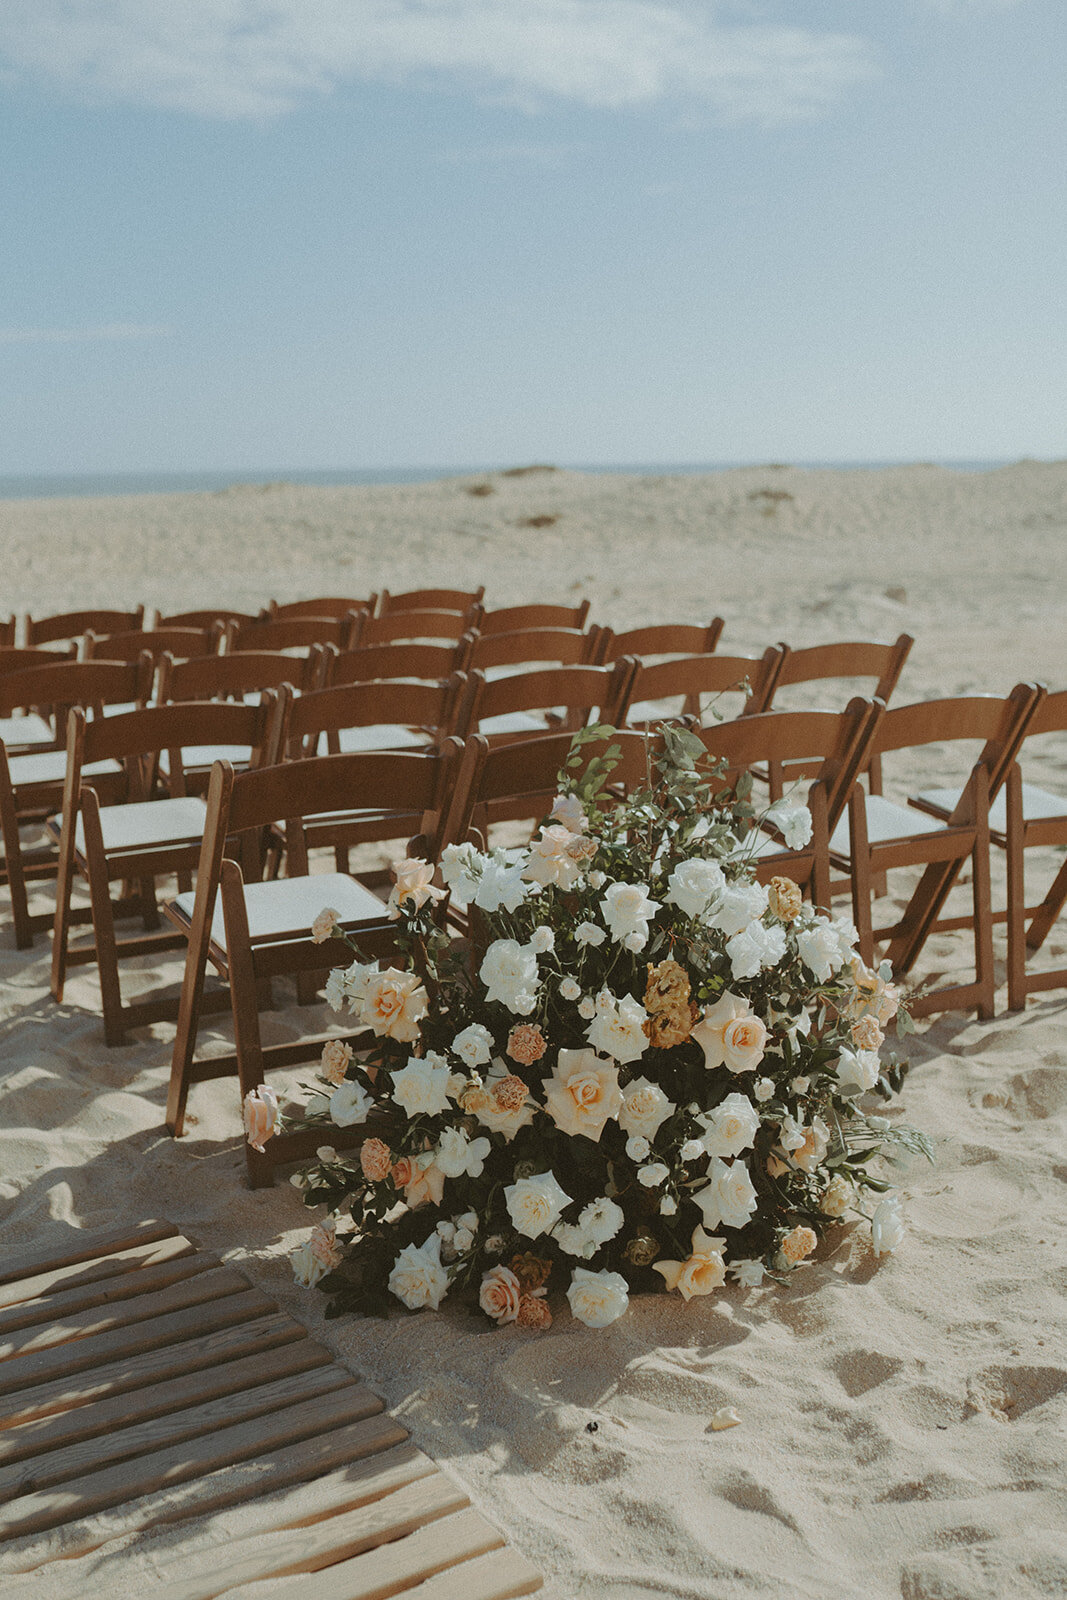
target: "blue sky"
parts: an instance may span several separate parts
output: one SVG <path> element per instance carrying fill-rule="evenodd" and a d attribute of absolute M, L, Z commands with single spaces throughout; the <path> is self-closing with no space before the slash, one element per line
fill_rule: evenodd
<path fill-rule="evenodd" d="M 1067 455 L 1067 144 L 1064 109 L 1065 0 L 183 0 L 0 0 L 0 474 L 565 463 L 992 458 Z"/>

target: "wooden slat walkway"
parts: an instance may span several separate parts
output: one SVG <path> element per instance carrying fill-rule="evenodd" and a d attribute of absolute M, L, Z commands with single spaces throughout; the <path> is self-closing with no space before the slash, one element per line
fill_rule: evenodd
<path fill-rule="evenodd" d="M 56 1600 L 110 1600 L 129 1591 L 169 1600 L 249 1597 L 265 1579 L 271 1596 L 321 1600 L 509 1600 L 541 1588 L 540 1575 L 470 1505 L 468 1496 L 417 1449 L 375 1396 L 233 1268 L 196 1247 L 168 1223 L 152 1222 L 125 1231 L 82 1236 L 48 1259 L 6 1264 L 0 1275 L 0 1591 L 11 1600 L 40 1591 L 43 1580 Z M 181 1520 L 185 1537 L 155 1542 L 142 1562 L 136 1534 Z M 221 1514 L 234 1504 L 243 1506 L 238 1536 Z"/>

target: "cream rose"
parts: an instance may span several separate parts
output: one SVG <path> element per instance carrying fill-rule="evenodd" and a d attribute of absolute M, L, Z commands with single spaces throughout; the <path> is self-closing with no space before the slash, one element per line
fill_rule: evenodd
<path fill-rule="evenodd" d="M 415 1042 L 419 1037 L 419 1023 L 428 1010 L 429 999 L 416 974 L 390 968 L 384 971 L 369 974 L 362 986 L 360 1019 L 368 1024 L 377 1036 L 387 1036 L 402 1042 Z"/>
<path fill-rule="evenodd" d="M 706 1008 L 703 1020 L 692 1030 L 692 1036 L 704 1050 L 706 1067 L 712 1068 L 723 1065 L 733 1074 L 754 1070 L 765 1054 L 768 1032 L 762 1020 L 752 1014 L 748 1000 L 727 990 L 715 1004 Z"/>
<path fill-rule="evenodd" d="M 438 1308 L 449 1287 L 449 1277 L 440 1257 L 441 1241 L 435 1231 L 419 1248 L 412 1245 L 404 1247 L 398 1255 L 388 1279 L 388 1289 L 410 1309 Z"/>
<path fill-rule="evenodd" d="M 659 1085 L 642 1076 L 631 1081 L 622 1092 L 622 1105 L 617 1115 L 620 1125 L 629 1136 L 642 1138 L 649 1142 L 654 1139 L 660 1127 L 676 1110 L 676 1105 L 667 1096 Z"/>
<path fill-rule="evenodd" d="M 518 1278 L 511 1269 L 498 1263 L 483 1276 L 479 1294 L 479 1307 L 500 1326 L 516 1320 L 522 1298 L 523 1290 Z"/>
<path fill-rule="evenodd" d="M 504 1189 L 505 1203 L 510 1217 L 517 1231 L 530 1238 L 536 1238 L 553 1228 L 570 1199 L 551 1172 L 547 1171 L 534 1176 L 518 1180 Z"/>
<path fill-rule="evenodd" d="M 725 1265 L 722 1252 L 725 1246 L 725 1238 L 709 1236 L 698 1223 L 692 1234 L 690 1257 L 684 1261 L 662 1260 L 655 1263 L 652 1268 L 663 1276 L 668 1290 L 678 1289 L 685 1301 L 710 1293 L 725 1282 Z"/>
<path fill-rule="evenodd" d="M 353 1057 L 352 1047 L 340 1039 L 330 1039 L 324 1044 L 320 1060 L 322 1074 L 328 1082 L 336 1087 L 345 1081 L 346 1070 Z"/>
<path fill-rule="evenodd" d="M 691 1196 L 703 1212 L 705 1228 L 712 1229 L 720 1225 L 729 1228 L 742 1228 L 757 1208 L 757 1196 L 745 1162 L 739 1158 L 729 1163 L 713 1157 L 708 1170 L 708 1184 Z"/>
<path fill-rule="evenodd" d="M 618 1070 L 614 1063 L 600 1059 L 592 1050 L 575 1050 L 561 1049 L 552 1075 L 545 1083 L 545 1101 L 547 1110 L 560 1130 L 569 1135 L 583 1135 L 597 1143 L 607 1121 L 617 1116 L 622 1107 L 623 1098 L 618 1081 Z"/>
<path fill-rule="evenodd" d="M 419 910 L 428 900 L 437 901 L 444 898 L 446 891 L 433 886 L 434 868 L 423 860 L 416 858 L 406 858 L 393 862 L 395 884 L 388 901 L 388 915 L 391 920 L 397 920 L 405 906 L 412 910 Z"/>
<path fill-rule="evenodd" d="M 251 1147 L 263 1153 L 265 1142 L 277 1132 L 280 1120 L 280 1109 L 276 1092 L 266 1084 L 260 1084 L 258 1088 L 246 1094 L 243 1105 L 243 1117 L 247 1140 Z"/>
<path fill-rule="evenodd" d="M 735 1157 L 752 1146 L 760 1124 L 759 1115 L 752 1103 L 743 1095 L 734 1092 L 713 1109 L 700 1117 L 706 1130 L 702 1143 L 707 1154 L 716 1157 Z"/>
<path fill-rule="evenodd" d="M 817 1235 L 810 1227 L 797 1225 L 779 1241 L 781 1254 L 790 1265 L 795 1265 L 810 1255 L 817 1245 Z"/>
<path fill-rule="evenodd" d="M 575 1267 L 567 1296 L 572 1313 L 576 1319 L 593 1328 L 602 1328 L 617 1320 L 628 1308 L 628 1287 L 626 1281 L 619 1273 L 607 1271 L 595 1272 L 583 1267 Z"/>

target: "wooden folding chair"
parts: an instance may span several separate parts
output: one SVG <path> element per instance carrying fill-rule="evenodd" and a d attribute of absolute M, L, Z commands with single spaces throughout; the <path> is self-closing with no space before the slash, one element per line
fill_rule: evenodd
<path fill-rule="evenodd" d="M 30 647 L 57 641 L 77 640 L 90 631 L 100 635 L 137 629 L 143 627 L 144 609 L 142 605 L 131 611 L 94 609 L 54 615 L 36 620 L 26 614 L 24 629 L 24 644 Z"/>
<path fill-rule="evenodd" d="M 356 614 L 350 613 L 340 618 L 320 617 L 294 617 L 230 626 L 226 648 L 231 653 L 246 652 L 307 651 L 317 646 L 332 645 L 343 651 L 354 645 L 358 622 Z"/>
<path fill-rule="evenodd" d="M 485 594 L 484 585 L 473 591 L 464 591 L 452 589 L 422 589 L 393 594 L 386 590 L 382 591 L 378 607 L 378 615 L 383 616 L 400 611 L 445 610 L 469 615 L 474 607 L 480 606 Z"/>
<path fill-rule="evenodd" d="M 444 684 L 454 673 L 466 671 L 473 636 L 466 634 L 457 643 L 388 643 L 357 648 L 342 653 L 327 646 L 324 652 L 323 687 L 378 680 L 400 680 Z"/>
<path fill-rule="evenodd" d="M 994 912 L 992 921 L 1008 923 L 1008 1010 L 1023 1010 L 1028 994 L 1067 986 L 1067 968 L 1034 972 L 1027 971 L 1027 952 L 1038 952 L 1067 902 L 1067 861 L 1060 866 L 1040 903 L 1026 906 L 1024 851 L 1031 848 L 1067 846 L 1067 798 L 1023 779 L 1019 761 L 1012 763 L 1002 790 L 989 805 L 990 841 L 1006 851 L 1008 870 L 1008 909 Z M 1027 750 L 1032 739 L 1067 732 L 1067 691 L 1061 690 L 1041 698 L 1027 725 L 1021 754 Z M 908 799 L 910 805 L 946 822 L 954 815 L 962 797 L 960 788 L 928 789 Z"/>
<path fill-rule="evenodd" d="M 55 878 L 59 859 L 52 845 L 23 846 L 21 827 L 40 827 L 61 802 L 66 771 L 65 745 L 70 707 L 79 706 L 100 717 L 111 704 L 145 704 L 151 692 L 152 664 L 148 657 L 132 664 L 63 661 L 0 678 L 0 830 L 5 848 L 0 880 L 9 886 L 17 948 L 31 948 L 35 933 L 53 924 L 53 912 L 30 913 L 27 883 Z M 122 781 L 122 768 L 107 758 L 83 768 L 83 777 L 108 798 Z M 11 715 L 20 708 L 24 715 Z"/>
<path fill-rule="evenodd" d="M 549 667 L 539 671 L 519 672 L 488 683 L 483 672 L 474 669 L 469 677 L 465 703 L 461 714 L 464 727 L 485 737 L 492 744 L 539 736 L 560 728 L 573 731 L 593 721 L 619 726 L 624 722 L 635 665 L 628 657 L 610 667 L 586 666 Z"/>
<path fill-rule="evenodd" d="M 854 786 L 846 815 L 831 832 L 832 860 L 850 872 L 854 916 L 862 959 L 873 966 L 876 942 L 888 941 L 885 953 L 898 977 L 907 976 L 931 933 L 972 926 L 975 952 L 975 981 L 941 988 L 914 998 L 910 1009 L 918 1016 L 945 1009 L 976 1009 L 982 1019 L 994 1016 L 994 977 L 989 850 L 989 807 L 1001 792 L 1043 691 L 1037 685 L 1021 683 L 1005 698 L 986 696 L 951 698 L 892 708 L 883 715 L 873 734 L 867 759 L 931 744 L 980 743 L 981 749 L 952 813 L 943 821 Z M 925 869 L 901 917 L 891 926 L 874 928 L 872 910 L 875 878 L 897 867 L 922 865 Z M 938 921 L 962 865 L 969 857 L 973 864 L 972 915 Z"/>
<path fill-rule="evenodd" d="M 392 681 L 359 682 L 318 689 L 297 697 L 285 690 L 282 699 L 280 747 L 283 759 L 299 759 L 321 754 L 351 753 L 362 750 L 424 749 L 453 733 L 462 738 L 465 730 L 458 722 L 467 681 L 463 673 L 455 673 L 443 683 Z"/>
<path fill-rule="evenodd" d="M 715 652 L 725 624 L 723 617 L 715 617 L 707 626 L 675 623 L 650 625 L 620 633 L 603 627 L 600 659 L 605 662 L 612 661 L 624 655 L 635 657 L 644 665 L 669 656 L 687 656 L 709 654 Z"/>
<path fill-rule="evenodd" d="M 528 604 L 511 606 L 488 611 L 479 606 L 472 622 L 482 637 L 541 628 L 585 630 L 591 602 L 587 599 L 576 606 L 548 604 Z"/>
<path fill-rule="evenodd" d="M 166 1123 L 175 1137 L 182 1133 L 189 1085 L 205 1079 L 237 1073 L 242 1101 L 275 1067 L 313 1059 L 321 1052 L 322 1036 L 292 1044 L 264 1046 L 259 1028 L 258 999 L 263 983 L 284 973 L 320 973 L 352 960 L 349 948 L 335 939 L 315 945 L 309 934 L 315 915 L 329 905 L 369 958 L 392 950 L 396 926 L 388 919 L 385 903 L 357 880 L 343 874 L 308 873 L 302 821 L 309 813 L 357 807 L 381 817 L 380 838 L 393 836 L 396 800 L 420 812 L 421 833 L 410 849 L 432 863 L 448 839 L 441 822 L 447 800 L 459 826 L 466 816 L 456 784 L 461 746 L 449 739 L 437 753 L 397 752 L 330 755 L 237 775 L 222 761 L 213 770 L 195 895 L 183 894 L 166 908 L 168 919 L 188 936 L 189 944 L 173 1057 Z M 231 1055 L 195 1060 L 196 1037 L 208 961 L 230 988 L 236 1050 Z M 224 855 L 278 820 L 285 819 L 289 878 L 258 882 L 258 850 L 242 851 L 241 863 Z M 273 1165 L 311 1154 L 322 1133 L 275 1137 L 263 1155 L 247 1147 L 248 1175 L 253 1188 L 273 1182 Z"/>
<path fill-rule="evenodd" d="M 211 628 L 218 621 L 225 626 L 231 623 L 240 625 L 253 624 L 264 619 L 264 612 L 253 614 L 221 607 L 199 609 L 165 615 L 157 608 L 153 614 L 152 628 L 184 627 Z"/>
<path fill-rule="evenodd" d="M 459 643 L 471 626 L 466 613 L 441 609 L 427 609 L 409 610 L 404 609 L 387 612 L 378 616 L 369 616 L 362 612 L 356 624 L 352 645 L 361 647 L 406 642 L 426 641 Z"/>
<path fill-rule="evenodd" d="M 152 630 L 134 630 L 101 636 L 90 630 L 85 635 L 85 655 L 87 660 L 104 659 L 115 661 L 132 661 L 147 652 L 157 664 L 166 652 L 177 659 L 216 654 L 227 627 L 220 619 L 206 627 L 165 627 Z"/>
<path fill-rule="evenodd" d="M 38 647 L 0 646 L 0 676 L 40 666 L 47 666 L 62 662 L 76 660 L 78 653 L 78 645 L 72 642 L 70 645 L 57 647 Z"/>
<path fill-rule="evenodd" d="M 829 837 L 843 814 L 883 710 L 878 702 L 855 697 L 842 712 L 775 711 L 759 713 L 693 730 L 711 757 L 724 764 L 723 784 L 733 788 L 741 776 L 770 761 L 787 762 L 800 758 L 818 757 L 818 770 L 803 800 L 812 815 L 812 841 L 798 850 L 784 844 L 771 824 L 752 831 L 743 843 L 741 853 L 754 861 L 757 882 L 766 882 L 775 875 L 785 875 L 809 890 L 812 901 L 821 908 L 831 907 Z"/>
<path fill-rule="evenodd" d="M 638 664 L 631 684 L 627 726 L 642 728 L 685 715 L 701 723 L 715 716 L 715 703 L 724 696 L 741 695 L 741 703 L 732 714 L 745 715 L 755 711 L 764 703 L 768 683 L 778 671 L 783 657 L 781 648 L 769 647 L 762 658 L 708 654 L 685 656 L 650 664 Z M 702 702 L 710 696 L 711 706 Z"/>
<path fill-rule="evenodd" d="M 594 630 L 585 632 L 577 628 L 540 627 L 499 633 L 488 636 L 472 633 L 465 669 L 479 669 L 489 682 L 538 667 L 589 665 L 599 664 L 599 633 Z"/>
<path fill-rule="evenodd" d="M 165 653 L 161 660 L 158 702 L 244 699 L 255 703 L 263 690 L 276 690 L 288 682 L 299 692 L 318 686 L 324 656 L 313 651 L 304 659 L 278 651 L 245 651 L 230 655 L 207 655 L 179 661 Z M 211 759 L 230 759 L 223 755 Z"/>
<path fill-rule="evenodd" d="M 176 1003 L 166 997 L 124 1004 L 119 979 L 119 959 L 182 946 L 181 935 L 160 930 L 154 880 L 171 874 L 186 878 L 199 859 L 206 818 L 204 800 L 186 792 L 180 751 L 195 740 L 250 746 L 253 764 L 262 760 L 271 742 L 275 697 L 267 694 L 259 707 L 213 702 L 171 704 L 89 722 L 77 707 L 70 713 L 62 813 L 47 824 L 59 847 L 57 895 L 53 940 L 51 990 L 57 1002 L 62 1000 L 67 968 L 95 961 L 99 972 L 106 1044 L 123 1044 L 127 1029 L 175 1016 Z M 121 802 L 102 805 L 98 794 L 82 780 L 86 767 L 101 761 L 120 763 L 125 781 Z M 91 944 L 70 945 L 71 895 L 76 875 L 88 881 L 94 934 Z M 115 919 L 135 914 L 143 917 L 145 934 L 118 942 Z M 170 755 L 167 797 L 155 799 L 156 757 L 165 750 Z M 117 880 L 138 889 L 112 901 L 110 885 Z"/>
<path fill-rule="evenodd" d="M 270 619 L 281 620 L 297 617 L 330 617 L 341 619 L 352 613 L 366 611 L 373 615 L 378 596 L 373 594 L 363 598 L 338 597 L 334 596 L 305 599 L 282 604 L 273 599 L 268 602 L 267 611 Z"/>
<path fill-rule="evenodd" d="M 13 613 L 8 619 L 0 619 L 0 647 L 14 646 L 15 641 L 16 619 Z"/>

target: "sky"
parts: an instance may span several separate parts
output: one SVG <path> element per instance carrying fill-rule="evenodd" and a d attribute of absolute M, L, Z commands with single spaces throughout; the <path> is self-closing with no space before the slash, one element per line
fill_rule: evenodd
<path fill-rule="evenodd" d="M 0 0 L 0 475 L 565 464 L 1055 458 L 1067 455 L 1067 3 L 1063 0 Z"/>

